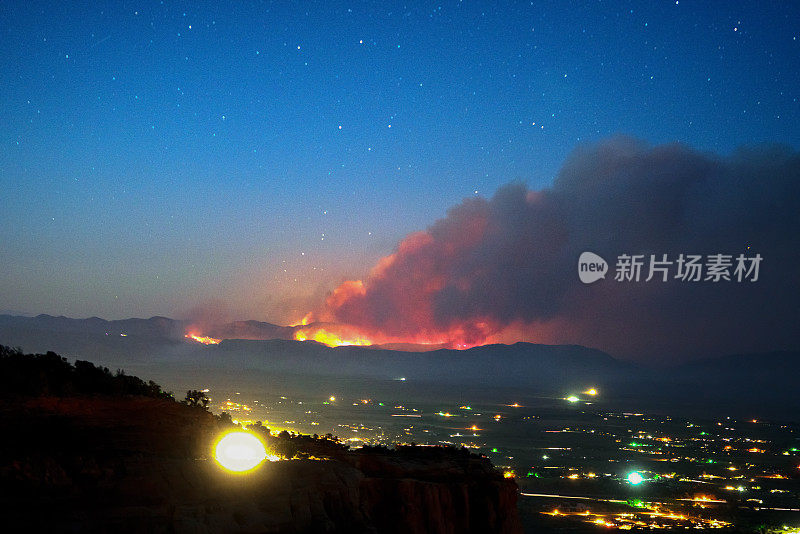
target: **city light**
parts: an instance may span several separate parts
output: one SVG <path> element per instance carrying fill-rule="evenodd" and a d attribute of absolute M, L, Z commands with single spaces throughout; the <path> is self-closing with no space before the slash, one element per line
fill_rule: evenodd
<path fill-rule="evenodd" d="M 223 435 L 214 448 L 214 457 L 218 464 L 226 470 L 233 473 L 246 473 L 252 471 L 267 459 L 274 461 L 279 458 L 273 455 L 269 455 L 262 441 L 255 435 L 249 432 L 235 431 Z"/>
<path fill-rule="evenodd" d="M 628 482 L 633 485 L 637 485 L 643 482 L 644 478 L 637 472 L 633 472 L 629 474 L 628 473 L 627 480 Z"/>

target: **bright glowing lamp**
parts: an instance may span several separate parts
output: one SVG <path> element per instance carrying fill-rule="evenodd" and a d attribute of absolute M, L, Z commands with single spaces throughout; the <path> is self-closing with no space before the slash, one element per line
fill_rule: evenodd
<path fill-rule="evenodd" d="M 235 431 L 226 434 L 218 441 L 214 450 L 214 456 L 219 465 L 230 472 L 241 473 L 252 471 L 268 458 L 276 458 L 268 454 L 262 441 L 255 435 L 249 432 Z"/>
<path fill-rule="evenodd" d="M 575 396 L 576 395 L 572 395 L 564 399 L 572 403 L 578 402 L 580 400 L 579 397 Z"/>
<path fill-rule="evenodd" d="M 632 472 L 627 476 L 627 480 L 630 484 L 634 485 L 638 485 L 644 481 L 644 478 L 637 472 Z"/>

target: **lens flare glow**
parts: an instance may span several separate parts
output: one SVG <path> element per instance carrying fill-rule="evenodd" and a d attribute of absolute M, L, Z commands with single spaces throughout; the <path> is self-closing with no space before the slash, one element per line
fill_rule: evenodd
<path fill-rule="evenodd" d="M 637 485 L 643 482 L 644 478 L 637 472 L 631 472 L 627 477 L 628 482 L 633 485 Z"/>
<path fill-rule="evenodd" d="M 214 456 L 217 463 L 229 472 L 244 473 L 252 471 L 268 459 L 274 461 L 278 459 L 276 456 L 268 454 L 263 442 L 255 435 L 249 432 L 235 431 L 226 434 L 218 441 L 214 449 Z"/>

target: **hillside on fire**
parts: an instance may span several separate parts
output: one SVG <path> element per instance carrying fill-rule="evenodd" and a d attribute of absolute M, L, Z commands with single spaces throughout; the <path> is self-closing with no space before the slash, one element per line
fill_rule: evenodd
<path fill-rule="evenodd" d="M 461 397 L 467 391 L 487 390 L 533 391 L 558 396 L 587 384 L 602 384 L 620 399 L 635 399 L 642 407 L 697 408 L 693 393 L 702 390 L 705 410 L 713 406 L 729 411 L 748 411 L 790 417 L 800 409 L 800 399 L 795 393 L 794 377 L 800 372 L 800 354 L 796 351 L 778 351 L 729 354 L 670 365 L 655 366 L 628 361 L 594 348 L 577 345 L 548 345 L 531 343 L 491 344 L 460 350 L 439 347 L 359 345 L 330 346 L 313 340 L 299 341 L 293 338 L 301 326 L 285 327 L 254 321 L 227 322 L 202 330 L 188 322 L 161 317 L 107 321 L 99 318 L 81 319 L 43 315 L 32 317 L 0 315 L 0 342 L 30 352 L 55 351 L 72 359 L 88 359 L 114 369 L 123 367 L 179 389 L 220 381 L 235 389 L 272 383 L 283 385 L 296 383 L 299 390 L 309 389 L 311 383 L 329 384 L 335 382 L 362 385 L 366 395 L 370 389 L 366 384 L 376 381 L 402 388 L 395 393 L 403 395 L 412 388 L 420 395 Z"/>

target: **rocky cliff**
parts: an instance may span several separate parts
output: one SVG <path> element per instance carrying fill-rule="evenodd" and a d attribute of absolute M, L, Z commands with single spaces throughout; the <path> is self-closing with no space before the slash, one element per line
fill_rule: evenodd
<path fill-rule="evenodd" d="M 271 533 L 329 532 L 368 533 L 521 533 L 516 504 L 517 488 L 513 480 L 504 479 L 487 460 L 463 450 L 421 447 L 347 449 L 330 440 L 285 435 L 268 437 L 269 445 L 279 452 L 289 450 L 292 459 L 267 463 L 248 475 L 233 475 L 220 470 L 209 454 L 215 437 L 228 424 L 200 408 L 187 406 L 166 398 L 108 394 L 60 396 L 46 395 L 0 397 L 0 493 L 4 531 L 97 532 L 228 532 Z"/>

